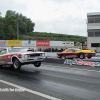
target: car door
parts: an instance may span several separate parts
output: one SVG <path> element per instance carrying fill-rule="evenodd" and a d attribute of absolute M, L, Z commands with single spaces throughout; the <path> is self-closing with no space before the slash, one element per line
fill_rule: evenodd
<path fill-rule="evenodd" d="M 73 58 L 75 56 L 75 52 L 74 49 L 70 49 L 66 51 L 66 57 L 71 58 L 69 57 Z"/>
<path fill-rule="evenodd" d="M 1 49 L 0 56 L 0 64 L 3 65 L 7 63 L 7 49 L 3 49 L 2 51 Z"/>

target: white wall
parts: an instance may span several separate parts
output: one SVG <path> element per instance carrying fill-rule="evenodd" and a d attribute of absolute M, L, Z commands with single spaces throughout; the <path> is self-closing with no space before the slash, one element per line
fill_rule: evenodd
<path fill-rule="evenodd" d="M 100 43 L 100 37 L 87 37 L 87 44 L 88 42 L 87 47 L 88 49 L 100 51 L 100 47 L 91 47 L 91 43 Z"/>

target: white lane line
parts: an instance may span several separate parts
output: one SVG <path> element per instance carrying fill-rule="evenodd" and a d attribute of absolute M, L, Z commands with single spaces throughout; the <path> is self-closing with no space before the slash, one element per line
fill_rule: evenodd
<path fill-rule="evenodd" d="M 90 71 L 97 71 L 95 70 L 87 70 Z"/>
<path fill-rule="evenodd" d="M 99 72 L 100 72 L 100 71 L 96 71 Z"/>
<path fill-rule="evenodd" d="M 51 67 L 61 68 L 61 66 L 53 66 Z"/>
<path fill-rule="evenodd" d="M 41 65 L 43 66 L 52 67 L 54 65 Z"/>
<path fill-rule="evenodd" d="M 66 69 L 70 69 L 70 67 L 62 67 L 60 68 Z"/>
<path fill-rule="evenodd" d="M 34 91 L 30 89 L 17 85 L 3 80 L 0 80 L 0 82 L 1 82 L 14 87 L 16 88 L 23 89 L 28 92 L 42 97 L 52 100 L 61 100 L 61 99 L 50 96 L 36 91 Z"/>
<path fill-rule="evenodd" d="M 83 69 L 75 68 L 71 68 L 67 67 L 69 68 L 66 67 L 66 69 L 72 69 L 76 70 L 85 71 L 96 72 L 100 72 L 100 71 L 93 70 Z M 64 68 L 65 68 L 65 67 L 64 66 Z"/>

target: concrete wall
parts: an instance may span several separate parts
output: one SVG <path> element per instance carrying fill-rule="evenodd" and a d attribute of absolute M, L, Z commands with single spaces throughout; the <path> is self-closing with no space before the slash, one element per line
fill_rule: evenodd
<path fill-rule="evenodd" d="M 88 37 L 87 40 L 87 47 L 88 49 L 100 51 L 100 47 L 91 47 L 91 43 L 100 43 L 100 37 Z"/>

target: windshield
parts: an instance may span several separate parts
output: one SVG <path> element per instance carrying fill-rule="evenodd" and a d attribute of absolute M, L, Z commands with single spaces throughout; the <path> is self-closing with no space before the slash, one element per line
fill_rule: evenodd
<path fill-rule="evenodd" d="M 76 51 L 80 51 L 82 49 L 73 49 Z"/>
<path fill-rule="evenodd" d="M 18 52 L 24 49 L 25 48 L 12 48 L 8 49 L 9 54 L 10 53 L 14 52 Z"/>

